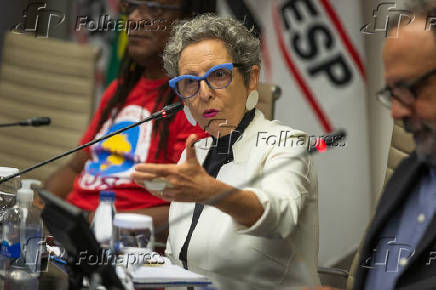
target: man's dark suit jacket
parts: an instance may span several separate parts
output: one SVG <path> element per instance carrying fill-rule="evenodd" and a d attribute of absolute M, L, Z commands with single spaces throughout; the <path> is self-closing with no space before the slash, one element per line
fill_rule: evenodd
<path fill-rule="evenodd" d="M 367 264 L 367 259 L 371 257 L 374 249 L 376 248 L 380 233 L 387 222 L 394 212 L 406 201 L 408 197 L 419 183 L 422 176 L 428 172 L 428 167 L 417 160 L 416 152 L 413 152 L 410 156 L 401 162 L 388 182 L 378 204 L 376 212 L 372 222 L 367 232 L 364 243 L 361 249 L 359 264 L 356 269 L 353 289 L 364 289 L 365 281 L 367 276 L 368 268 L 363 266 Z M 410 258 L 403 272 L 399 277 L 396 284 L 395 289 L 413 290 L 436 289 L 436 259 L 430 260 L 431 256 L 436 257 L 436 216 L 433 216 L 431 221 L 423 237 L 416 248 L 414 253 Z M 373 289 L 376 290 L 384 290 L 382 289 Z"/>

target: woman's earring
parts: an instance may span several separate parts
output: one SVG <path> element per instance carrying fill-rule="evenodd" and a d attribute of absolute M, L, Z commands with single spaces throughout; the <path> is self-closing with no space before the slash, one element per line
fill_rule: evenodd
<path fill-rule="evenodd" d="M 192 114 L 189 108 L 185 105 L 184 107 L 184 111 L 186 118 L 188 121 L 192 126 L 196 126 L 197 125 L 197 121 L 193 118 Z"/>
<path fill-rule="evenodd" d="M 254 91 L 251 91 L 247 98 L 246 105 L 247 112 L 253 109 L 254 109 L 258 102 L 259 96 L 259 94 L 257 90 L 252 90 Z"/>

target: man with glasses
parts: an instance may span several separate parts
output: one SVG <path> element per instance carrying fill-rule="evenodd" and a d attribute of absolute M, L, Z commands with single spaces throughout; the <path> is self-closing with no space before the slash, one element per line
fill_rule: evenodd
<path fill-rule="evenodd" d="M 398 38 L 387 38 L 383 53 L 386 87 L 377 93 L 378 100 L 391 109 L 393 118 L 404 122 L 405 130 L 413 134 L 417 149 L 398 166 L 385 188 L 361 248 L 354 279 L 353 289 L 436 289 L 436 147 L 436 36 L 434 31 L 426 30 L 426 18 L 432 11 L 431 7 L 422 6 L 415 10 L 416 19 L 411 23 L 400 28 Z"/>

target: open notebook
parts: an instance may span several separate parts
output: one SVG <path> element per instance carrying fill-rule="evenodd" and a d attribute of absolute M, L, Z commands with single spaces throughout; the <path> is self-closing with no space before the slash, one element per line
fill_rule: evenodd
<path fill-rule="evenodd" d="M 172 285 L 170 284 L 183 285 L 187 284 L 206 285 L 211 284 L 207 277 L 200 275 L 184 269 L 182 267 L 172 264 L 169 259 L 165 258 L 165 264 L 158 266 L 146 266 L 144 265 L 139 267 L 132 272 L 133 280 L 134 283 L 143 284 L 165 284 Z"/>

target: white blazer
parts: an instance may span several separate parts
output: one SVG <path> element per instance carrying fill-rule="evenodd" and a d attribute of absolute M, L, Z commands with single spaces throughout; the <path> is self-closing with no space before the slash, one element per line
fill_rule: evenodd
<path fill-rule="evenodd" d="M 277 289 L 319 285 L 317 270 L 318 258 L 318 229 L 317 178 L 312 158 L 296 156 L 307 148 L 302 143 L 306 135 L 302 132 L 280 125 L 278 121 L 267 121 L 260 111 L 256 110 L 255 117 L 233 146 L 234 161 L 223 165 L 218 174 L 217 179 L 232 186 L 253 191 L 265 209 L 263 215 L 254 225 L 248 228 L 238 224 L 227 214 L 212 206 L 205 206 L 191 239 L 187 254 L 187 261 L 189 270 L 205 275 L 210 278 L 217 289 L 242 290 L 247 289 Z M 191 224 L 195 203 L 171 202 L 169 217 L 170 225 L 166 253 L 174 263 L 182 265 L 178 257 Z M 198 160 L 202 165 L 213 138 L 206 138 L 195 144 Z M 249 179 L 274 167 L 282 163 L 281 168 L 265 176 L 252 185 L 239 187 Z M 186 156 L 184 151 L 179 162 L 184 162 Z"/>

